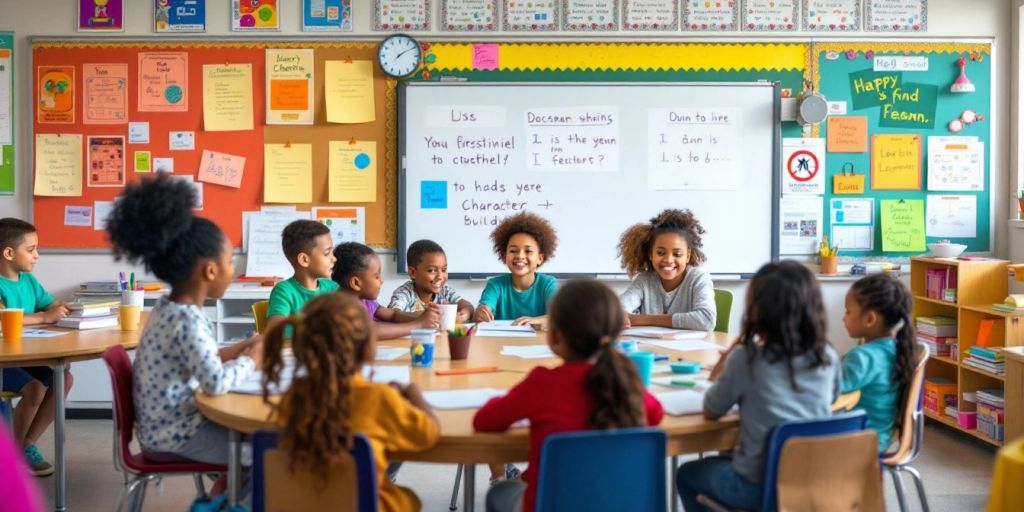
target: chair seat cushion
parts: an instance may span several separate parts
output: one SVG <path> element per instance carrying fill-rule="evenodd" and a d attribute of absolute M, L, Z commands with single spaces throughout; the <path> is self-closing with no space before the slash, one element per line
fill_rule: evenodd
<path fill-rule="evenodd" d="M 124 458 L 124 462 L 128 469 L 138 473 L 206 473 L 227 472 L 226 466 L 209 464 L 198 462 L 171 454 L 159 452 L 145 452 L 128 455 Z"/>

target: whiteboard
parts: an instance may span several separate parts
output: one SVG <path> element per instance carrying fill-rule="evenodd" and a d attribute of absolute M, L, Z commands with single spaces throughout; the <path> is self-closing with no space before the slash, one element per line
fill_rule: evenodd
<path fill-rule="evenodd" d="M 405 250 L 415 239 L 432 239 L 446 250 L 451 277 L 483 276 L 508 272 L 493 252 L 488 236 L 500 219 L 526 209 L 547 218 L 558 232 L 558 250 L 539 270 L 554 275 L 623 275 L 615 249 L 620 235 L 629 225 L 646 221 L 665 208 L 691 208 L 707 231 L 703 238 L 707 271 L 716 274 L 752 274 L 763 264 L 778 257 L 778 220 L 780 130 L 778 85 L 770 83 L 478 83 L 411 82 L 399 86 L 399 271 L 406 272 Z"/>

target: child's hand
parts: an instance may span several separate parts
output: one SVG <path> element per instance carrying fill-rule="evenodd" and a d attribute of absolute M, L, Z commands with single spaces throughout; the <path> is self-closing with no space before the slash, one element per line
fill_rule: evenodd
<path fill-rule="evenodd" d="M 711 371 L 709 375 L 709 381 L 714 382 L 724 369 L 726 361 L 735 348 L 742 344 L 742 340 L 738 339 L 723 353 L 722 353 L 720 358 Z"/>
<path fill-rule="evenodd" d="M 419 322 L 422 327 L 427 328 L 435 328 L 439 326 L 441 313 L 440 308 L 437 304 L 429 303 L 419 317 Z"/>
<path fill-rule="evenodd" d="M 494 320 L 494 316 L 489 306 L 485 305 L 480 305 L 476 311 L 475 318 L 477 322 L 490 322 Z"/>
<path fill-rule="evenodd" d="M 242 342 L 243 344 L 247 344 L 246 348 L 242 351 L 241 355 L 248 356 L 254 363 L 257 370 L 261 369 L 264 350 L 263 340 L 261 336 L 256 335 Z"/>
<path fill-rule="evenodd" d="M 516 319 L 512 322 L 512 326 L 529 325 L 543 329 L 541 330 L 546 330 L 546 316 L 534 317 L 524 316 Z"/>
<path fill-rule="evenodd" d="M 49 324 L 55 323 L 59 320 L 64 318 L 68 315 L 70 311 L 66 305 L 61 304 L 42 313 L 43 322 Z"/>
<path fill-rule="evenodd" d="M 623 325 L 623 329 L 631 327 L 630 315 L 626 314 L 625 316 L 624 314 Z"/>

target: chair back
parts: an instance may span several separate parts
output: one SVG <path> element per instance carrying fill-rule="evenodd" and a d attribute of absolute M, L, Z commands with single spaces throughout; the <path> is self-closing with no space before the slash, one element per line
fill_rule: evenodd
<path fill-rule="evenodd" d="M 731 291 L 720 289 L 714 289 L 714 293 L 716 309 L 716 323 L 714 329 L 715 332 L 728 332 L 729 325 L 731 314 L 731 309 L 733 301 L 733 295 Z"/>
<path fill-rule="evenodd" d="M 568 432 L 547 436 L 542 446 L 535 507 L 536 512 L 545 512 L 569 510 L 586 510 L 592 512 L 629 510 L 633 512 L 664 512 L 667 506 L 665 470 L 666 436 L 660 429 L 644 428 Z"/>
<path fill-rule="evenodd" d="M 253 303 L 251 307 L 255 322 L 257 333 L 261 334 L 265 334 L 266 326 L 268 317 L 267 316 L 269 305 L 269 301 L 259 301 Z"/>
<path fill-rule="evenodd" d="M 113 393 L 115 440 L 115 450 L 120 463 L 131 465 L 131 461 L 124 460 L 130 455 L 129 445 L 133 438 L 133 432 L 135 421 L 135 414 L 133 400 L 133 374 L 132 363 L 124 347 L 120 345 L 115 345 L 105 350 L 102 356 L 110 374 Z"/>
<path fill-rule="evenodd" d="M 362 512 L 376 512 L 378 508 L 378 495 L 376 465 L 372 449 L 367 438 L 360 434 L 352 434 L 353 446 L 349 453 L 351 458 L 342 458 L 338 466 L 328 473 L 325 480 L 319 480 L 317 472 L 297 467 L 292 473 L 287 453 L 276 448 L 279 435 L 276 431 L 260 430 L 253 435 L 253 512 L 293 510 L 328 510 Z"/>
<path fill-rule="evenodd" d="M 794 438 L 785 443 L 779 462 L 777 479 L 778 499 L 778 510 L 785 511 L 847 512 L 853 510 L 867 512 L 884 511 L 885 507 L 880 470 L 876 455 L 878 436 L 874 430 L 863 430 L 858 432 L 810 438 Z"/>
<path fill-rule="evenodd" d="M 757 509 L 763 512 L 773 512 L 777 510 L 778 503 L 776 498 L 777 494 L 776 486 L 778 466 L 783 447 L 789 438 L 806 437 L 817 437 L 861 431 L 865 428 L 867 421 L 866 413 L 862 409 L 833 415 L 830 417 L 782 423 L 774 427 L 767 442 L 765 469 L 762 491 L 761 506 Z M 877 438 L 875 451 L 877 451 Z"/>
<path fill-rule="evenodd" d="M 916 349 L 917 355 L 917 362 L 911 379 L 905 392 L 907 394 L 902 415 L 901 425 L 896 435 L 897 445 L 893 451 L 882 455 L 881 463 L 888 465 L 906 464 L 916 459 L 921 449 L 923 434 L 924 417 L 922 409 L 923 399 L 923 386 L 926 365 L 929 355 L 929 348 L 922 343 L 917 343 Z"/>

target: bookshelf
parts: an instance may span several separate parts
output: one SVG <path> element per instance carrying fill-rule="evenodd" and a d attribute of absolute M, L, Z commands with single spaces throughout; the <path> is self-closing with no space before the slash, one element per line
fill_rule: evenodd
<path fill-rule="evenodd" d="M 926 368 L 926 379 L 940 377 L 955 383 L 958 412 L 977 412 L 979 404 L 965 400 L 965 394 L 984 389 L 1004 389 L 1005 376 L 963 363 L 975 344 L 982 321 L 992 321 L 992 328 L 987 347 L 1002 348 L 1024 345 L 1024 326 L 1022 315 L 995 310 L 990 305 L 1003 302 L 1008 293 L 1008 261 L 994 259 L 971 261 L 944 258 L 912 257 L 911 262 L 911 291 L 914 297 L 913 319 L 924 316 L 943 316 L 957 319 L 957 352 L 950 357 L 930 355 Z M 956 274 L 956 300 L 945 300 L 928 295 L 928 274 L 936 269 Z M 955 418 L 926 409 L 926 417 L 994 445 L 999 446 L 1004 444 L 976 429 L 964 428 Z M 1008 439 L 1008 432 L 1003 439 Z"/>

